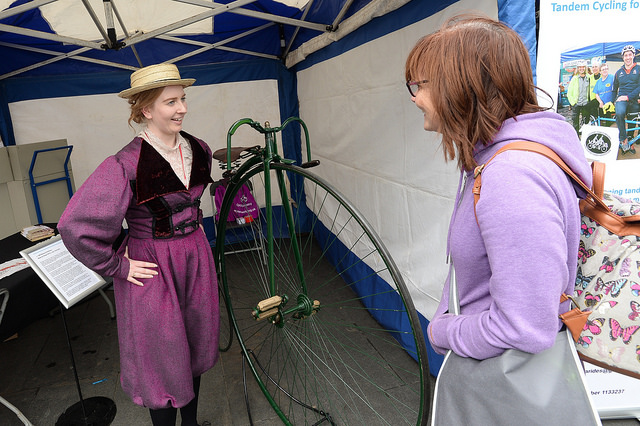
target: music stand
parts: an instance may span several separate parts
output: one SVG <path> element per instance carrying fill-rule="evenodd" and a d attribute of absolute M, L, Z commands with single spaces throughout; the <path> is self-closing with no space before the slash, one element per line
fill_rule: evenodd
<path fill-rule="evenodd" d="M 83 398 L 78 376 L 65 314 L 65 308 L 60 302 L 60 310 L 68 345 L 74 376 L 79 397 L 79 402 L 73 404 L 62 413 L 56 422 L 55 426 L 109 426 L 114 419 L 117 411 L 116 405 L 113 400 L 105 397 L 93 397 L 85 399 Z"/>

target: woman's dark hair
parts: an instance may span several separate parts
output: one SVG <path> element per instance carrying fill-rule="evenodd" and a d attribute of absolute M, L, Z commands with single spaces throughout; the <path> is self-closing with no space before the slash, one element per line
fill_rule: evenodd
<path fill-rule="evenodd" d="M 442 143 L 446 160 L 455 160 L 457 151 L 458 166 L 462 169 L 471 170 L 477 165 L 473 157 L 474 149 L 477 143 L 487 144 L 491 141 L 505 120 L 521 114 L 536 112 L 546 109 L 538 106 L 528 52 L 517 33 L 505 25 L 487 17 L 477 16 L 458 16 L 447 21 L 439 30 L 420 39 L 409 54 L 404 71 L 407 81 L 427 80 L 431 100 L 440 125 L 439 131 L 442 135 Z"/>

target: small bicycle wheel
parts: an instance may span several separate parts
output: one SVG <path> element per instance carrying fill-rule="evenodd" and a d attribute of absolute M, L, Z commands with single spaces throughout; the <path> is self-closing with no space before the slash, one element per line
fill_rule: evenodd
<path fill-rule="evenodd" d="M 425 342 L 413 304 L 400 274 L 380 239 L 356 210 L 326 182 L 304 169 L 274 162 L 271 174 L 272 207 L 265 207 L 265 174 L 260 164 L 230 183 L 221 211 L 222 217 L 227 217 L 231 201 L 242 186 L 250 179 L 254 195 L 261 207 L 259 217 L 249 219 L 252 227 L 232 228 L 222 225 L 217 245 L 222 283 L 227 296 L 233 325 L 244 355 L 262 391 L 285 424 L 393 424 L 423 425 L 427 422 L 429 402 L 428 369 Z M 282 186 L 286 193 L 281 197 Z"/>

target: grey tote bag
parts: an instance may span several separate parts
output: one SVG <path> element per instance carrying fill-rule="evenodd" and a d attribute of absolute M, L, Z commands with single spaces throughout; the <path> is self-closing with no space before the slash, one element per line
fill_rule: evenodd
<path fill-rule="evenodd" d="M 436 382 L 431 424 L 435 426 L 498 425 L 520 426 L 535 425 L 602 425 L 586 387 L 585 376 L 570 333 L 564 328 L 557 336 L 554 346 L 538 354 L 532 354 L 512 349 L 505 351 L 502 355 L 484 360 L 479 360 L 458 356 L 450 350 L 446 355 Z M 450 313 L 459 315 L 459 304 L 455 273 L 451 264 L 450 275 Z"/>

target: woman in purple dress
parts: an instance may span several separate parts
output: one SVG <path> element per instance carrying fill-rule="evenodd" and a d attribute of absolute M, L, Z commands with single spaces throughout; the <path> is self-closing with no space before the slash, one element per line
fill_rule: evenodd
<path fill-rule="evenodd" d="M 196 417 L 200 376 L 215 365 L 218 357 L 219 312 L 216 273 L 210 246 L 201 226 L 202 214 L 199 204 L 206 185 L 211 182 L 211 151 L 206 143 L 182 131 L 182 122 L 187 110 L 184 88 L 194 83 L 195 79 L 181 79 L 176 65 L 160 64 L 143 68 L 131 74 L 131 87 L 118 95 L 129 100 L 131 111 L 130 120 L 143 125 L 142 131 L 118 153 L 106 159 L 75 193 L 59 221 L 58 228 L 66 247 L 80 261 L 101 275 L 113 277 L 119 337 L 122 387 L 135 403 L 149 408 L 154 425 L 174 425 L 179 407 L 183 425 L 197 425 Z M 113 245 L 120 232 L 124 218 L 129 231 L 122 244 L 114 250 Z"/>

